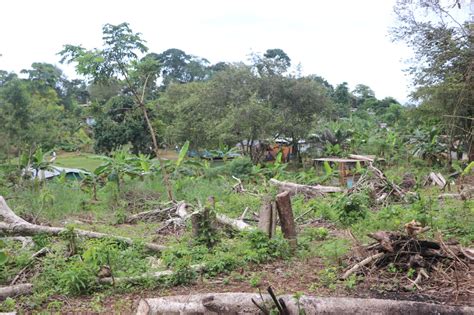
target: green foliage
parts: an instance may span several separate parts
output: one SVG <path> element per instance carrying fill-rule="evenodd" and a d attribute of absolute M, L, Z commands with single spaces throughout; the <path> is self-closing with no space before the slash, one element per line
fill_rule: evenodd
<path fill-rule="evenodd" d="M 369 198 L 366 193 L 362 192 L 363 193 L 354 193 L 349 195 L 345 195 L 339 198 L 335 204 L 335 206 L 338 210 L 338 218 L 340 222 L 344 225 L 350 225 L 360 220 L 364 219 L 367 215 L 369 203 Z"/>

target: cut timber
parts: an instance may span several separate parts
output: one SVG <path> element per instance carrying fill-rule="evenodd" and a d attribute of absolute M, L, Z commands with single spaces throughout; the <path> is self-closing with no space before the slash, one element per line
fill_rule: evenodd
<path fill-rule="evenodd" d="M 276 196 L 276 204 L 282 230 L 284 236 L 289 242 L 290 246 L 292 250 L 296 250 L 297 246 L 297 240 L 296 225 L 294 219 L 291 203 L 290 193 L 287 191 L 281 193 Z"/>
<path fill-rule="evenodd" d="M 12 297 L 20 295 L 24 295 L 32 293 L 33 285 L 29 283 L 24 283 L 26 284 L 19 284 L 0 288 L 0 299 L 4 299 L 8 297 Z"/>
<path fill-rule="evenodd" d="M 418 302 L 374 299 L 346 298 L 320 298 L 309 296 L 302 296 L 297 302 L 291 294 L 278 297 L 286 306 L 290 314 L 300 314 L 300 310 L 304 310 L 306 314 L 350 315 L 355 314 L 455 314 L 463 315 L 474 314 L 474 307 L 452 306 Z M 157 298 L 140 299 L 136 315 L 155 314 L 179 314 L 183 315 L 200 314 L 261 314 L 259 309 L 252 303 L 252 299 L 262 304 L 260 295 L 253 293 L 209 293 L 203 294 L 173 296 Z M 267 302 L 272 301 L 269 295 L 265 294 L 261 297 Z"/>
<path fill-rule="evenodd" d="M 285 182 L 277 180 L 272 178 L 269 182 L 274 185 L 279 187 L 280 191 L 289 191 L 293 195 L 300 193 L 302 193 L 308 196 L 313 197 L 320 196 L 325 193 L 343 192 L 343 189 L 339 187 L 328 186 L 314 185 L 315 186 L 309 185 L 305 185 L 289 182 Z"/>
<path fill-rule="evenodd" d="M 274 208 L 271 196 L 266 196 L 263 201 L 262 205 L 259 212 L 259 217 L 258 228 L 266 234 L 271 239 L 275 234 L 276 225 L 273 223 L 276 223 L 276 212 Z"/>
<path fill-rule="evenodd" d="M 33 224 L 30 223 L 17 216 L 8 206 L 4 198 L 0 195 L 0 216 L 2 220 L 0 223 L 0 235 L 27 236 L 32 236 L 40 234 L 45 234 L 57 236 L 62 232 L 66 231 L 66 228 L 58 227 L 52 227 Z M 133 240 L 129 238 L 96 232 L 77 229 L 73 229 L 76 235 L 89 238 L 111 238 L 130 244 L 134 244 Z M 167 247 L 152 243 L 145 243 L 144 246 L 148 249 L 154 251 L 161 251 Z"/>

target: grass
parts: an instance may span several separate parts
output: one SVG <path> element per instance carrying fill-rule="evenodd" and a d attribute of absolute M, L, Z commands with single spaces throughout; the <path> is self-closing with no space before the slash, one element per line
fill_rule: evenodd
<path fill-rule="evenodd" d="M 160 268 L 169 268 L 181 272 L 169 283 L 186 283 L 193 280 L 197 275 L 190 272 L 189 265 L 202 264 L 206 267 L 200 276 L 207 278 L 230 274 L 240 269 L 250 270 L 252 275 L 248 280 L 252 288 L 260 283 L 262 272 L 256 269 L 259 264 L 290 257 L 286 242 L 279 232 L 277 237 L 270 240 L 258 233 L 228 233 L 222 230 L 215 236 L 219 242 L 211 249 L 193 239 L 189 225 L 181 236 L 167 235 L 159 241 L 170 248 L 159 257 L 145 252 L 139 246 L 131 247 L 108 240 L 97 241 L 82 239 L 76 239 L 78 253 L 66 259 L 68 239 L 60 238 L 49 238 L 54 252 L 37 264 L 42 271 L 32 279 L 36 289 L 44 294 L 36 294 L 29 298 L 29 303 L 37 299 L 36 309 L 45 308 L 53 294 L 71 295 L 116 292 L 120 289 L 96 285 L 96 274 L 99 268 L 110 263 L 117 276 L 139 275 L 150 268 L 148 260 L 153 259 L 161 262 Z M 448 200 L 443 202 L 437 199 L 439 191 L 435 188 L 420 187 L 417 191 L 419 195 L 410 203 L 395 203 L 384 206 L 375 206 L 365 199 L 360 202 L 368 208 L 366 216 L 358 216 L 344 226 L 341 222 L 341 194 L 333 194 L 310 200 L 297 196 L 292 199 L 293 210 L 296 218 L 304 214 L 304 220 L 323 218 L 330 222 L 327 227 L 308 226 L 298 234 L 299 249 L 292 261 L 316 258 L 323 262 L 323 267 L 315 273 L 323 287 L 335 288 L 340 269 L 347 264 L 345 256 L 352 246 L 344 236 L 335 232 L 348 227 L 359 240 L 367 241 L 365 234 L 379 230 L 402 230 L 405 223 L 415 219 L 433 228 L 426 236 L 432 237 L 434 232 L 440 231 L 445 238 L 456 238 L 463 244 L 470 244 L 473 240 L 474 212 L 473 201 Z M 118 224 L 121 218 L 136 212 L 153 209 L 167 200 L 160 173 L 143 179 L 126 177 L 119 194 L 113 181 L 98 187 L 98 201 L 92 201 L 90 192 L 84 191 L 79 182 L 73 181 L 62 182 L 58 179 L 45 182 L 43 186 L 36 187 L 33 183 L 25 182 L 17 190 L 4 186 L 9 193 L 8 203 L 14 211 L 27 218 L 38 218 L 40 223 L 63 226 L 68 222 L 78 228 L 124 236 L 151 242 L 156 236 L 157 223 Z M 259 211 L 262 195 L 276 193 L 270 187 L 266 187 L 259 176 L 249 177 L 243 182 L 246 189 L 259 195 L 232 192 L 232 186 L 237 182 L 229 176 L 229 164 L 218 168 L 209 168 L 206 176 L 196 174 L 176 175 L 172 180 L 176 200 L 184 200 L 195 207 L 200 203 L 205 206 L 210 195 L 215 197 L 215 211 L 234 218 L 239 217 L 246 206 L 250 208 L 250 213 Z M 21 251 L 9 244 L 9 263 L 0 269 L 0 283 L 5 284 L 28 262 L 32 252 Z M 101 161 L 90 154 L 68 154 L 58 156 L 58 165 L 93 170 Z M 358 284 L 355 278 L 345 284 L 351 289 Z M 235 168 L 238 177 L 245 178 L 239 168 Z M 400 165 L 397 170 L 410 169 Z M 151 282 L 152 286 L 164 285 Z M 391 173 L 397 179 L 398 172 Z"/>
<path fill-rule="evenodd" d="M 64 167 L 75 168 L 83 169 L 91 172 L 95 170 L 98 166 L 102 164 L 102 162 L 97 155 L 85 153 L 59 153 L 56 160 L 53 164 Z"/>

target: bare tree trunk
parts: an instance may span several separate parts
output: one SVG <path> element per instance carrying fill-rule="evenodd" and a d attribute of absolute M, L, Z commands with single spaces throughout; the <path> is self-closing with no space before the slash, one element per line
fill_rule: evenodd
<path fill-rule="evenodd" d="M 295 315 L 303 313 L 308 314 L 346 315 L 359 314 L 445 314 L 470 315 L 474 314 L 474 308 L 465 306 L 453 306 L 418 302 L 375 299 L 347 298 L 321 298 L 309 296 L 303 296 L 297 301 L 291 294 L 278 297 L 283 300 L 290 314 Z M 183 315 L 200 314 L 261 314 L 260 310 L 252 303 L 252 299 L 263 305 L 260 295 L 255 293 L 205 293 L 200 294 L 141 299 L 137 309 L 136 315 L 169 314 L 179 314 Z M 272 305 L 270 296 L 265 293 L 262 297 L 267 305 Z"/>
<path fill-rule="evenodd" d="M 57 236 L 62 232 L 66 231 L 66 228 L 58 227 L 52 227 L 33 224 L 26 221 L 16 215 L 8 206 L 4 198 L 0 195 L 0 217 L 4 220 L 0 222 L 0 235 L 29 236 L 37 235 L 42 233 Z M 134 244 L 133 240 L 129 238 L 96 232 L 77 229 L 75 229 L 74 233 L 79 236 L 90 238 L 111 238 L 130 244 Z M 154 251 L 161 251 L 167 248 L 165 246 L 152 243 L 145 243 L 144 246 L 148 249 Z"/>
<path fill-rule="evenodd" d="M 276 204 L 282 230 L 284 236 L 289 242 L 291 248 L 294 252 L 297 247 L 297 236 L 296 227 L 293 215 L 290 196 L 289 192 L 286 191 L 277 195 L 277 200 Z"/>

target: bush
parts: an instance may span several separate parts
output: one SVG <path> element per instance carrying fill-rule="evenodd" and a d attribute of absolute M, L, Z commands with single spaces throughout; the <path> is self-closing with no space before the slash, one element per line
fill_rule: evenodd
<path fill-rule="evenodd" d="M 338 220 L 344 225 L 350 225 L 362 219 L 366 218 L 368 210 L 369 198 L 367 194 L 363 192 L 359 193 L 354 193 L 350 195 L 345 195 L 338 199 L 335 206 L 336 206 L 338 214 Z"/>

